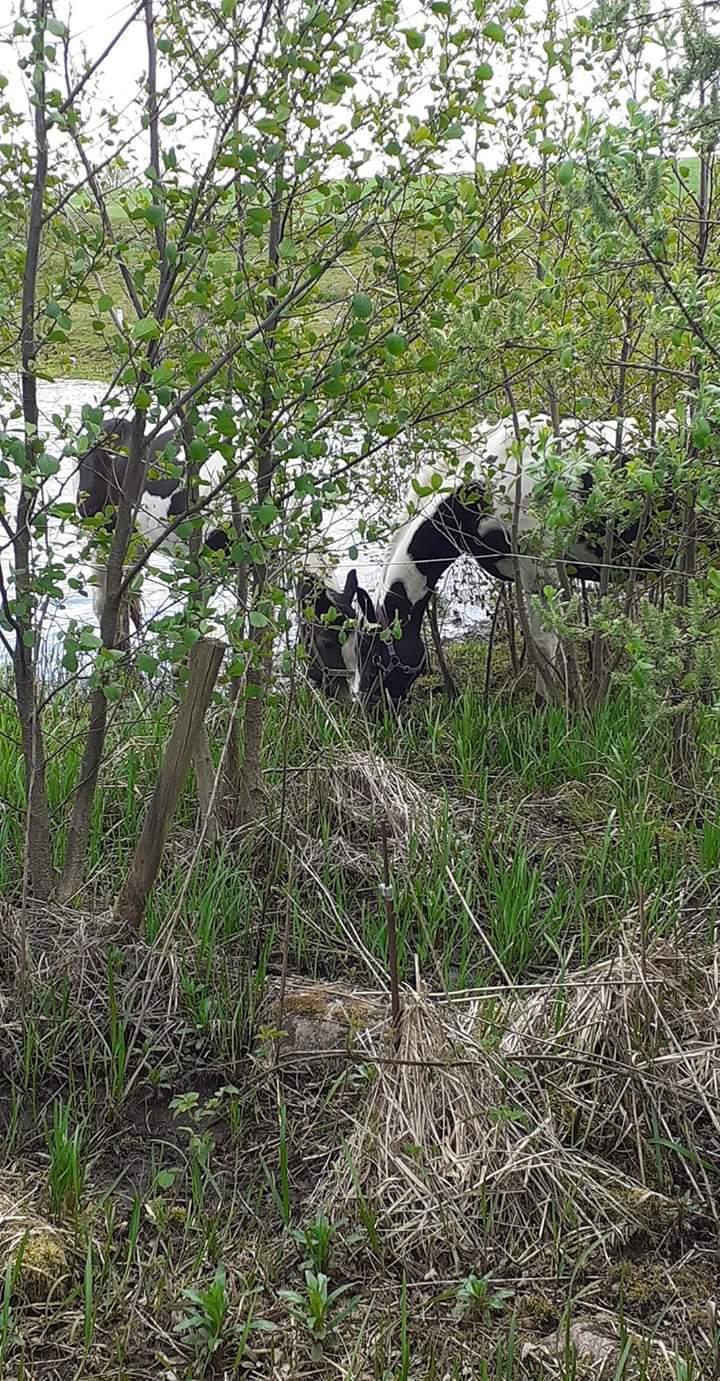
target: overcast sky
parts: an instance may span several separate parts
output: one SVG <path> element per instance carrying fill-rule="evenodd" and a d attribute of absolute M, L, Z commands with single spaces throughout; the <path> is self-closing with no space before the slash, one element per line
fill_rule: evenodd
<path fill-rule="evenodd" d="M 103 146 L 104 122 L 99 116 L 99 103 L 105 97 L 116 111 L 130 106 L 146 67 L 144 24 L 141 16 L 132 22 L 102 66 L 102 74 L 96 85 L 91 102 L 98 110 L 93 143 L 96 152 Z M 78 71 L 83 67 L 82 49 L 84 45 L 89 61 L 97 58 L 135 9 L 137 0 L 122 4 L 115 0 L 55 0 L 54 13 L 68 24 L 73 38 L 72 46 L 73 60 Z M 10 78 L 10 92 L 15 105 L 27 109 L 27 98 L 12 45 L 0 47 L 0 69 Z M 602 109 L 592 75 L 577 68 L 573 75 L 573 90 L 599 115 Z M 422 26 L 423 15 L 430 12 L 429 0 L 402 0 L 404 24 L 415 22 Z M 563 25 L 578 13 L 590 13 L 593 0 L 558 0 Z M 193 148 L 198 154 L 210 151 L 209 135 L 198 129 L 193 136 Z M 528 0 L 528 14 L 540 17 L 546 9 L 546 0 Z M 502 84 L 504 76 L 500 52 L 496 49 L 493 54 L 497 83 Z M 0 34 L 9 38 L 13 22 L 0 22 Z M 0 0 L 0 12 L 6 4 L 12 13 L 16 8 L 16 0 Z M 662 0 L 649 0 L 654 9 L 667 9 Z M 147 150 L 141 145 L 136 156 L 144 162 Z M 670 7 L 679 9 L 681 0 L 668 0 Z M 653 49 L 656 60 L 660 58 L 659 49 Z M 162 13 L 162 0 L 155 7 Z M 416 105 L 416 113 L 421 113 L 421 106 Z M 490 153 L 486 161 L 495 161 Z"/>

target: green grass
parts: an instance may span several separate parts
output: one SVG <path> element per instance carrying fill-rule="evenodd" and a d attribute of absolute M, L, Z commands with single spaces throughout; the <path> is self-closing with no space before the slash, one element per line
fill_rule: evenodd
<path fill-rule="evenodd" d="M 282 759 L 286 711 L 282 698 L 268 708 L 266 779 L 275 793 L 287 766 L 295 820 L 308 762 L 332 763 L 358 735 L 440 800 L 432 849 L 411 838 L 394 880 L 401 960 L 407 974 L 414 954 L 445 982 L 480 982 L 497 976 L 490 953 L 482 953 L 469 913 L 479 920 L 505 970 L 517 978 L 571 948 L 586 962 L 611 944 L 626 913 L 644 896 L 652 926 L 665 924 L 663 899 L 691 869 L 700 877 L 711 877 L 720 856 L 720 809 L 688 810 L 688 786 L 678 790 L 670 766 L 670 724 L 660 715 L 654 725 L 641 697 L 618 696 L 608 701 L 589 722 L 568 722 L 562 709 L 538 710 L 500 693 L 486 707 L 471 678 L 455 707 L 440 698 L 417 695 L 399 731 L 393 719 L 364 723 L 340 709 L 329 719 L 322 704 L 301 693 L 289 726 L 287 765 Z M 271 953 L 278 940 L 277 901 L 267 899 L 267 852 L 250 838 L 219 847 L 186 882 L 184 847 L 177 864 L 171 847 L 146 917 L 146 935 L 152 939 L 186 887 L 184 904 L 203 963 L 221 947 L 247 939 L 248 918 L 270 908 L 263 949 Z M 136 841 L 172 721 L 173 699 L 155 699 L 147 711 L 137 691 L 112 723 L 103 789 L 95 801 L 89 871 L 97 897 L 114 895 Z M 324 845 L 317 876 L 334 908 L 316 925 L 316 880 L 299 875 L 291 928 L 294 960 L 303 971 L 338 977 L 352 970 L 353 956 L 343 957 L 337 918 L 351 913 L 366 946 L 381 959 L 386 955 L 385 919 L 372 879 L 354 876 L 334 849 L 338 823 L 334 807 L 316 799 L 304 824 Z M 57 698 L 47 716 L 48 786 L 55 823 L 56 860 L 61 863 L 69 799 L 78 769 L 84 708 L 80 699 Z M 0 712 L 0 796 L 8 804 L 3 816 L 2 889 L 10 894 L 20 882 L 22 771 L 12 707 L 5 701 Z M 712 722 L 697 733 L 697 781 L 710 781 L 715 770 Z M 196 807 L 190 777 L 175 824 L 180 837 L 195 831 Z"/>
<path fill-rule="evenodd" d="M 720 832 L 712 720 L 697 718 L 694 760 L 679 777 L 672 767 L 671 722 L 624 690 L 587 721 L 536 709 L 498 673 L 489 704 L 482 703 L 483 651 L 469 648 L 450 654 L 463 690 L 454 706 L 425 683 L 398 724 L 326 705 L 300 688 L 290 717 L 282 694 L 268 704 L 265 768 L 270 829 L 231 834 L 189 867 L 197 834 L 193 778 L 187 783 L 141 936 L 116 936 L 105 910 L 124 876 L 174 716 L 173 698 L 132 683 L 111 728 L 107 766 L 95 808 L 84 929 L 75 933 L 72 913 L 32 912 L 26 922 L 33 985 L 13 1010 L 0 1101 L 7 1162 L 32 1187 L 37 1211 L 63 1228 L 71 1266 L 46 1305 L 30 1303 L 10 1278 L 0 1310 L 0 1353 L 7 1376 L 40 1375 L 48 1354 L 63 1358 L 54 1375 L 146 1381 L 169 1368 L 177 1377 L 271 1375 L 273 1348 L 307 1376 L 460 1378 L 470 1373 L 497 1381 L 530 1381 L 535 1373 L 524 1346 L 585 1312 L 587 1299 L 618 1305 L 612 1282 L 621 1278 L 627 1316 L 647 1328 L 647 1352 L 616 1370 L 617 1381 L 697 1381 L 711 1374 L 700 1318 L 715 1257 L 694 1218 L 695 1184 L 717 1182 L 702 1124 L 689 1125 L 687 1086 L 672 1131 L 639 1112 L 637 1133 L 650 1185 L 686 1195 L 685 1221 L 676 1243 L 666 1225 L 632 1242 L 580 1257 L 573 1245 L 582 1213 L 571 1199 L 545 1224 L 547 1272 L 529 1282 L 483 1258 L 406 1276 L 394 1258 L 372 1189 L 351 1160 L 356 1192 L 344 1207 L 328 1210 L 313 1197 L 329 1157 L 349 1155 L 351 1130 L 378 1075 L 371 1065 L 289 1066 L 280 1077 L 248 1060 L 250 1035 L 271 1051 L 273 1034 L 256 1011 L 266 973 L 278 975 L 287 923 L 290 972 L 363 989 L 375 986 L 362 954 L 387 964 L 386 912 L 377 885 L 381 875 L 377 821 L 329 790 L 350 751 L 372 749 L 432 798 L 433 838 L 411 837 L 393 852 L 392 877 L 402 980 L 413 981 L 416 963 L 430 989 L 491 985 L 483 1004 L 484 1046 L 496 1060 L 505 981 L 535 984 L 617 953 L 618 940 L 644 918 L 644 944 L 677 937 L 682 895 L 704 901 L 696 945 L 712 941 Z M 0 700 L 1 893 L 11 902 L 20 887 L 22 773 L 12 707 Z M 83 699 L 59 695 L 48 710 L 49 786 L 60 862 L 70 793 L 79 760 Z M 526 1117 L 537 1069 L 521 1055 L 504 1067 L 508 1090 L 491 1108 L 500 1129 Z M 540 1111 L 572 1131 L 583 1107 L 565 1102 L 562 1064 L 550 1066 Z M 648 1009 L 626 1026 L 643 1057 L 627 1055 L 628 1068 L 646 1068 L 660 1038 Z M 612 1156 L 621 1114 L 609 1111 L 590 1146 L 577 1148 L 567 1132 L 564 1155 Z M 490 1241 L 509 1205 L 477 1186 Z M 293 864 L 275 849 L 284 774 L 287 790 L 284 826 Z M 0 992 L 12 991 L 13 942 L 0 952 Z M 556 1372 L 562 1381 L 579 1381 L 586 1374 L 569 1358 Z M 667 1340 L 673 1370 L 661 1369 L 651 1341 Z M 634 1097 L 629 1073 L 614 1085 L 616 1100 Z M 222 706 L 210 716 L 215 752 L 222 736 Z M 402 1143 L 395 1153 L 422 1157 L 429 1149 Z M 617 1152 L 618 1175 L 629 1168 L 626 1142 Z"/>

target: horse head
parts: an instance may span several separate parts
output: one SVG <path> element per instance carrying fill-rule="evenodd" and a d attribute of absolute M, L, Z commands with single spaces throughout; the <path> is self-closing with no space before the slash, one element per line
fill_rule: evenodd
<path fill-rule="evenodd" d="M 414 683 L 425 672 L 427 659 L 422 634 L 422 622 L 431 591 L 414 605 L 409 599 L 402 581 L 396 581 L 376 604 L 366 590 L 357 586 L 356 599 L 360 611 L 355 638 L 355 670 L 351 688 L 354 699 L 370 706 L 384 699 L 396 706 L 407 697 Z"/>
<path fill-rule="evenodd" d="M 312 683 L 334 694 L 347 694 L 349 678 L 354 674 L 354 654 L 355 632 L 347 627 L 348 621 L 355 618 L 354 601 L 358 585 L 355 569 L 349 572 L 342 587 L 331 582 L 320 568 L 308 563 L 298 584 L 299 620 L 300 639 L 307 655 L 307 673 Z"/>

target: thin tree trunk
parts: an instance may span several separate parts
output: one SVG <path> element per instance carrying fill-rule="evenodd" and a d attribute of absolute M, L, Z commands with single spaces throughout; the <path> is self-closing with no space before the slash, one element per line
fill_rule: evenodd
<path fill-rule="evenodd" d="M 432 639 L 446 693 L 451 701 L 457 699 L 458 692 L 456 684 L 445 658 L 439 626 L 437 606 L 437 596 L 434 592 L 430 600 L 428 615 Z"/>
<path fill-rule="evenodd" d="M 124 488 L 120 496 L 107 566 L 105 599 L 100 630 L 103 646 L 109 649 L 116 648 L 122 632 L 122 607 L 124 600 L 124 565 L 145 480 L 146 464 L 143 455 L 145 413 L 137 409 L 133 418 Z M 101 683 L 93 692 L 90 704 L 90 720 L 77 789 L 73 801 L 66 854 L 60 891 L 63 898 L 68 900 L 77 893 L 84 877 L 94 801 L 106 739 L 108 704 L 104 688 Z M 145 0 L 146 35 L 148 58 L 148 88 L 147 107 L 151 159 L 156 195 L 160 195 L 160 174 L 159 115 L 157 97 L 157 69 L 152 0 Z M 161 301 L 167 306 L 167 268 L 164 227 L 156 227 L 156 241 L 160 267 L 155 316 L 162 320 Z M 158 358 L 159 344 L 154 340 L 149 346 L 147 366 L 138 374 L 138 387 L 145 384 Z M 120 266 L 138 316 L 142 315 L 142 307 L 134 291 L 130 273 L 121 256 Z M 98 188 L 96 192 L 105 221 L 107 211 Z"/>
<path fill-rule="evenodd" d="M 47 898 L 52 890 L 53 880 L 50 822 L 46 785 L 46 759 L 41 720 L 39 716 L 34 642 L 36 634 L 32 618 L 31 545 L 30 524 L 35 491 L 22 480 L 13 545 L 16 595 L 22 612 L 15 612 L 14 676 L 23 747 L 26 799 L 25 871 L 32 893 L 39 898 Z M 44 43 L 48 0 L 37 0 L 34 33 L 34 67 L 36 161 L 31 199 L 22 294 L 22 399 L 28 472 L 33 473 L 38 445 L 39 416 L 35 367 L 37 348 L 35 337 L 36 297 L 48 155 L 45 103 L 45 66 Z"/>
<path fill-rule="evenodd" d="M 115 906 L 115 917 L 120 925 L 129 924 L 137 928 L 142 920 L 147 900 L 156 878 L 167 836 L 205 717 L 224 655 L 224 646 L 216 641 L 200 639 L 194 646 L 190 654 L 188 683 L 136 849 L 133 861 Z"/>
<path fill-rule="evenodd" d="M 567 689 L 568 703 L 576 710 L 585 711 L 585 692 L 575 644 L 568 640 L 565 647 Z M 549 402 L 552 424 L 558 447 L 561 447 L 560 417 L 556 391 L 551 383 L 549 391 Z M 572 598 L 572 591 L 565 561 L 559 559 L 556 563 L 556 570 L 566 605 L 569 606 Z"/>
<path fill-rule="evenodd" d="M 523 441 L 515 399 L 506 369 L 503 364 L 504 389 L 511 409 L 515 439 L 518 449 L 518 472 L 516 477 L 511 530 L 512 557 L 516 603 L 528 659 L 540 680 L 550 703 L 558 703 L 559 680 L 555 669 L 538 646 L 534 637 L 525 600 L 525 591 L 519 547 L 519 527 L 521 496 Z"/>
<path fill-rule="evenodd" d="M 245 685 L 245 693 L 249 696 L 245 706 L 243 752 L 237 786 L 237 812 L 240 822 L 247 823 L 257 818 L 262 803 L 262 754 L 266 687 L 270 672 L 272 655 L 272 639 L 266 627 L 251 626 L 248 633 L 252 652 Z M 261 426 L 258 450 L 257 501 L 260 505 L 269 498 L 274 467 L 272 447 L 272 426 L 274 403 L 272 384 L 276 325 L 275 321 L 264 333 L 266 354 L 261 401 Z M 266 300 L 268 312 L 277 304 L 279 254 L 284 222 L 283 213 L 284 160 L 281 152 L 276 165 L 268 237 L 269 295 Z M 265 562 L 257 562 L 252 569 L 252 605 L 256 606 L 265 589 L 267 574 Z"/>
<path fill-rule="evenodd" d="M 713 154 L 704 145 L 701 149 L 698 206 L 698 232 L 696 246 L 696 267 L 699 289 L 699 315 L 704 327 L 704 286 L 707 274 L 707 255 L 710 239 L 710 217 L 713 193 Z M 697 484 L 693 478 L 685 497 L 683 519 L 683 535 L 677 587 L 677 603 L 682 609 L 690 605 L 691 582 L 696 572 L 697 560 L 697 525 L 696 500 Z M 686 765 L 688 757 L 688 744 L 692 742 L 691 725 L 691 711 L 684 707 L 675 718 L 673 729 L 673 759 L 676 770 Z M 696 398 L 700 391 L 703 366 L 701 349 L 695 345 L 692 372 L 694 376 Z M 688 643 L 683 660 L 683 680 L 687 677 L 692 664 L 693 650 Z M 705 110 L 707 97 L 705 84 L 701 82 L 699 90 L 699 109 Z M 689 458 L 694 452 L 692 441 L 688 447 Z M 701 130 L 701 139 L 705 139 L 706 131 Z M 703 22 L 705 17 L 703 5 Z"/>
<path fill-rule="evenodd" d="M 74 796 L 60 895 L 67 901 L 76 894 L 83 880 L 92 816 L 92 810 L 102 759 L 107 728 L 108 701 L 102 683 L 93 690 L 90 705 L 90 720 L 77 788 Z M 142 455 L 144 428 L 144 412 L 137 411 L 133 419 L 125 487 L 120 497 L 107 568 L 106 594 L 100 629 L 103 646 L 110 649 L 116 646 L 120 610 L 122 599 L 123 568 L 132 530 L 134 515 L 141 496 L 144 480 L 144 466 Z"/>

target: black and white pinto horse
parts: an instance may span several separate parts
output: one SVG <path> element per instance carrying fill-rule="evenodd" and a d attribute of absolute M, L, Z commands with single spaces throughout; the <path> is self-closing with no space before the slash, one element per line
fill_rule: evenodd
<path fill-rule="evenodd" d="M 100 437 L 95 445 L 81 457 L 78 470 L 77 512 L 82 519 L 102 518 L 101 527 L 107 535 L 114 530 L 117 509 L 126 481 L 132 424 L 126 419 L 111 418 L 103 422 Z M 151 546 L 161 538 L 170 524 L 187 513 L 190 501 L 188 486 L 179 475 L 162 475 L 165 448 L 178 449 L 180 442 L 175 430 L 159 433 L 145 448 L 146 476 L 135 519 L 135 531 L 144 543 Z M 92 567 L 93 607 L 97 621 L 101 621 L 105 603 L 107 567 L 99 562 Z M 220 526 L 203 533 L 203 547 L 213 551 L 226 550 L 230 544 L 228 533 Z M 187 555 L 187 541 L 174 531 L 163 538 L 162 549 L 170 555 Z M 140 627 L 140 603 L 134 598 L 129 601 L 129 613 L 136 627 Z"/>
<path fill-rule="evenodd" d="M 322 557 L 313 554 L 307 559 L 298 587 L 299 616 L 298 621 L 300 641 L 305 650 L 307 675 L 314 686 L 331 696 L 347 699 L 355 669 L 355 633 L 347 627 L 355 615 L 355 600 L 358 590 L 357 572 L 350 570 L 342 586 L 338 583 L 328 564 Z"/>
<path fill-rule="evenodd" d="M 557 583 L 555 561 L 531 550 L 541 524 L 533 500 L 550 483 L 544 457 L 549 451 L 563 460 L 560 477 L 579 506 L 581 518 L 562 558 L 570 575 L 598 583 L 601 577 L 607 517 L 590 499 L 597 481 L 588 463 L 602 458 L 621 466 L 648 453 L 649 447 L 635 419 L 592 421 L 566 420 L 560 424 L 559 447 L 549 416 L 518 417 L 522 446 L 517 445 L 514 419 L 479 427 L 472 447 L 458 448 L 456 461 L 426 465 L 413 482 L 407 501 L 407 516 L 391 541 L 374 597 L 361 587 L 352 572 L 343 591 L 327 586 L 304 616 L 313 629 L 304 629 L 303 640 L 310 654 L 312 677 L 318 685 L 327 666 L 347 670 L 353 698 L 370 704 L 384 694 L 393 704 L 402 701 L 427 664 L 421 629 L 429 601 L 443 575 L 463 553 L 473 558 L 485 573 L 507 583 L 518 578 L 526 596 L 538 595 L 546 585 Z M 639 514 L 613 535 L 613 566 L 619 574 L 628 566 L 651 567 L 659 557 L 643 539 L 643 555 L 638 560 L 638 538 L 643 536 Z M 529 630 L 541 656 L 553 665 L 559 644 L 555 633 L 545 627 L 537 600 L 528 599 Z M 339 653 L 341 630 L 354 612 L 358 615 Z M 545 683 L 538 674 L 538 689 L 542 695 Z M 517 552 L 513 551 L 513 533 L 517 531 Z M 323 605 L 335 613 L 323 618 Z"/>

